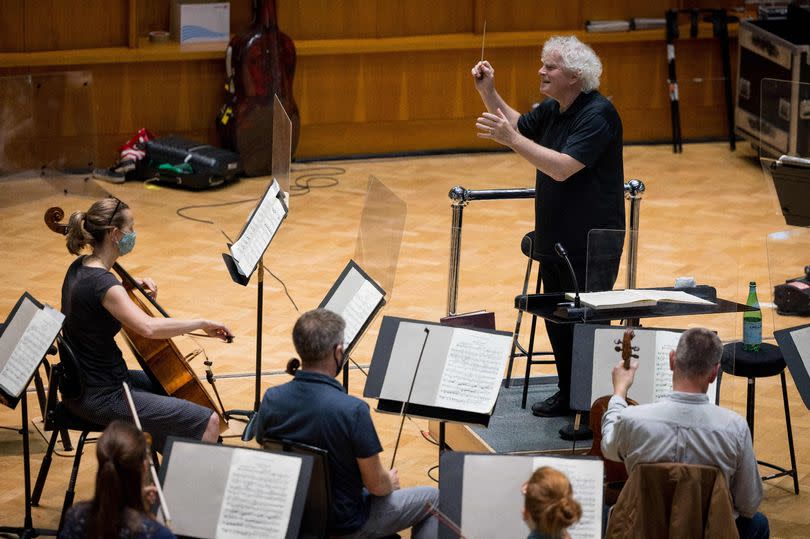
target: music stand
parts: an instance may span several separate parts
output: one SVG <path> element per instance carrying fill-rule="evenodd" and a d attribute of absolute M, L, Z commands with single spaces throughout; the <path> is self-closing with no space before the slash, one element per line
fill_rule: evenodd
<path fill-rule="evenodd" d="M 574 329 L 574 339 L 572 359 L 572 371 L 578 374 L 572 380 L 570 407 L 576 411 L 589 411 L 594 401 L 601 396 L 612 394 L 613 390 L 610 373 L 620 357 L 620 353 L 613 350 L 617 339 L 619 345 L 625 329 L 633 329 L 635 336 L 632 342 L 634 348 L 633 353 L 638 355 L 639 368 L 628 396 L 640 404 L 656 402 L 655 395 L 662 395 L 654 386 L 659 375 L 671 379 L 667 355 L 658 355 L 663 351 L 674 348 L 684 329 L 650 328 L 629 328 L 621 326 L 609 326 L 598 324 L 577 324 Z M 719 401 L 719 385 L 716 380 L 710 385 L 707 393 L 716 405 Z M 666 364 L 656 365 L 657 360 Z"/>
<path fill-rule="evenodd" d="M 180 536 L 210 538 L 222 536 L 233 537 L 251 532 L 251 536 L 270 536 L 270 531 L 263 527 L 275 524 L 267 520 L 268 515 L 287 520 L 287 527 L 283 536 L 289 539 L 298 538 L 313 467 L 314 456 L 278 452 L 257 448 L 228 446 L 168 436 L 163 463 L 160 469 L 160 480 L 172 518 L 173 530 Z M 241 510 L 253 514 L 225 513 L 229 503 Z M 223 493 L 219 496 L 199 496 L 199 491 Z M 255 496 L 255 504 L 244 498 L 251 495 Z M 272 510 L 265 513 L 268 503 Z"/>
<path fill-rule="evenodd" d="M 406 409 L 408 415 L 437 420 L 488 426 L 494 409 L 508 358 L 511 344 L 511 335 L 507 332 L 480 329 L 454 328 L 437 323 L 385 316 L 382 321 L 363 395 L 367 398 L 377 398 L 377 412 L 400 414 Z M 472 335 L 486 343 L 476 351 L 483 358 L 486 354 L 494 361 L 503 360 L 498 364 L 482 367 L 490 369 L 483 375 L 489 378 L 476 390 L 480 397 L 479 401 L 473 405 L 466 403 L 453 404 L 451 382 L 445 385 L 447 372 L 459 364 L 451 365 L 454 361 L 459 361 L 458 356 L 453 357 L 454 338 Z M 428 328 L 431 334 L 417 373 L 417 359 L 419 348 L 423 343 L 424 328 Z M 473 379 L 482 380 L 475 373 L 455 371 L 455 376 Z M 443 432 L 440 431 L 439 449 L 440 453 L 446 448 Z M 410 398 L 408 388 L 415 379 L 415 390 Z"/>
<path fill-rule="evenodd" d="M 441 511 L 451 520 L 478 537 L 523 537 L 529 532 L 519 516 L 524 503 L 521 487 L 538 467 L 549 466 L 565 474 L 572 484 L 574 497 L 582 504 L 582 520 L 567 530 L 572 538 L 601 538 L 604 462 L 597 457 L 581 456 L 567 456 L 480 454 L 450 451 L 442 454 L 440 459 L 439 504 Z M 438 538 L 447 539 L 457 537 L 452 529 L 440 529 Z M 494 515 L 513 515 L 508 518 L 493 518 Z"/>
<path fill-rule="evenodd" d="M 348 365 L 351 352 L 362 337 L 370 324 L 385 304 L 385 290 L 370 277 L 354 260 L 350 260 L 317 308 L 327 309 L 342 316 L 347 324 L 344 335 L 344 354 L 347 359 L 344 363 L 343 369 L 343 386 L 348 393 L 349 376 Z"/>
<path fill-rule="evenodd" d="M 41 304 L 26 291 L 18 300 L 5 322 L 0 329 L 0 398 L 0 402 L 13 410 L 21 401 L 21 413 L 23 444 L 24 490 L 25 511 L 23 527 L 0 526 L 0 533 L 16 534 L 22 539 L 44 535 L 58 535 L 56 530 L 34 528 L 31 511 L 31 490 L 30 449 L 28 427 L 28 412 L 26 390 L 34 374 L 61 327 L 64 317 L 61 313 Z"/>
<path fill-rule="evenodd" d="M 252 438 L 253 428 L 253 421 L 259 409 L 261 396 L 261 358 L 263 315 L 263 290 L 264 274 L 263 255 L 288 213 L 288 209 L 284 201 L 284 194 L 275 178 L 270 183 L 254 209 L 235 242 L 228 245 L 230 253 L 223 253 L 223 259 L 233 281 L 243 286 L 247 285 L 253 273 L 258 269 L 257 286 L 256 378 L 254 406 L 252 410 L 232 410 L 224 412 L 226 419 L 235 416 L 244 416 L 248 422 L 243 434 L 243 442 Z"/>

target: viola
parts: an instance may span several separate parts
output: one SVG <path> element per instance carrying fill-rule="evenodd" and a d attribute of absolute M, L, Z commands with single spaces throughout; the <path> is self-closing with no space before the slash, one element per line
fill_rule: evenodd
<path fill-rule="evenodd" d="M 271 171 L 274 94 L 278 96 L 292 122 L 291 145 L 291 155 L 296 152 L 300 129 L 300 114 L 293 96 L 292 88 L 296 61 L 296 51 L 292 39 L 278 29 L 275 0 L 253 0 L 254 16 L 251 26 L 233 37 L 226 50 L 226 101 L 218 114 L 217 125 L 223 144 L 239 153 L 243 169 L 248 176 L 269 175 Z"/>
<path fill-rule="evenodd" d="M 220 432 L 226 431 L 228 425 L 221 409 L 216 404 L 198 378 L 186 359 L 171 339 L 151 339 L 143 337 L 124 325 L 122 331 L 140 366 L 153 382 L 159 385 L 167 395 L 193 402 L 217 412 L 220 418 Z M 119 276 L 129 296 L 137 306 L 150 316 L 154 316 L 152 312 L 135 292 L 139 291 L 163 316 L 169 317 L 165 310 L 147 293 L 123 267 L 115 263 L 112 268 Z M 46 212 L 44 218 L 47 225 L 51 230 L 64 236 L 68 231 L 68 226 L 60 221 L 66 216 L 60 207 L 51 207 Z"/>
<path fill-rule="evenodd" d="M 605 467 L 605 481 L 608 485 L 615 484 L 623 484 L 628 478 L 626 468 L 623 462 L 618 462 L 605 458 L 601 450 L 602 434 L 601 430 L 602 418 L 607 409 L 611 396 L 607 395 L 600 397 L 593 402 L 590 412 L 589 425 L 593 433 L 593 439 L 592 446 L 588 454 L 603 459 Z M 623 368 L 630 369 L 630 359 L 639 357 L 632 352 L 639 350 L 631 344 L 635 335 L 632 329 L 627 329 L 624 333 L 622 339 L 615 341 L 615 350 L 621 353 L 621 357 L 623 361 Z M 627 398 L 628 405 L 637 405 L 636 401 Z M 607 489 L 606 500 L 611 493 L 611 489 Z"/>

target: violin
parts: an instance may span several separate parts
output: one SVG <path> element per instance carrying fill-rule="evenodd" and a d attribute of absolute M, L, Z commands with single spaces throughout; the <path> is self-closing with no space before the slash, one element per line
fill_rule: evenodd
<path fill-rule="evenodd" d="M 291 143 L 291 154 L 295 154 L 300 130 L 300 114 L 292 92 L 292 87 L 296 61 L 296 50 L 291 38 L 278 29 L 275 0 L 253 0 L 254 16 L 251 26 L 233 37 L 226 50 L 226 100 L 217 117 L 217 127 L 223 144 L 239 153 L 243 169 L 248 176 L 270 175 L 271 171 L 274 95 L 278 96 L 292 124 Z"/>
<path fill-rule="evenodd" d="M 605 469 L 605 482 L 610 486 L 614 484 L 622 485 L 628 478 L 627 470 L 623 462 L 618 462 L 605 458 L 601 450 L 602 434 L 601 430 L 602 418 L 607 409 L 611 396 L 607 395 L 600 397 L 593 402 L 590 412 L 589 426 L 593 433 L 593 442 L 588 454 L 599 457 L 604 461 Z M 630 369 L 630 359 L 639 357 L 632 352 L 639 350 L 631 344 L 635 335 L 633 329 L 627 329 L 624 333 L 622 339 L 615 341 L 615 350 L 621 353 L 624 369 Z M 637 405 L 637 401 L 627 398 L 627 403 L 632 406 Z M 613 489 L 609 488 L 606 494 L 606 502 L 610 493 Z M 614 492 L 617 497 L 618 492 Z"/>
<path fill-rule="evenodd" d="M 224 432 L 228 426 L 222 408 L 216 404 L 204 387 L 182 353 L 171 339 L 152 339 L 143 337 L 124 325 L 122 331 L 128 344 L 141 367 L 151 380 L 162 388 L 166 395 L 190 401 L 215 411 L 220 417 L 220 432 Z M 169 317 L 168 313 L 149 295 L 121 265 L 116 262 L 112 268 L 119 276 L 129 296 L 135 304 L 149 316 L 153 316 L 152 312 L 135 292 L 137 290 L 165 317 Z M 60 207 L 51 207 L 45 213 L 44 220 L 49 229 L 64 236 L 68 231 L 68 225 L 60 222 L 66 216 Z"/>

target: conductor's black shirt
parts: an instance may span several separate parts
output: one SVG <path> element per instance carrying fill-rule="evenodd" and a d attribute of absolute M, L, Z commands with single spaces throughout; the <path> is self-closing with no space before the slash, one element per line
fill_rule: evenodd
<path fill-rule="evenodd" d="M 560 242 L 573 258 L 584 261 L 588 243 L 588 232 L 593 229 L 607 229 L 624 231 L 625 227 L 622 125 L 618 113 L 610 102 L 596 90 L 578 96 L 568 109 L 561 113 L 558 101 L 548 98 L 534 109 L 519 118 L 517 126 L 521 134 L 545 147 L 568 155 L 586 166 L 563 182 L 556 181 L 539 170 L 536 174 L 535 224 L 537 242 L 534 248 L 535 254 L 541 256 L 554 256 L 554 244 Z"/>

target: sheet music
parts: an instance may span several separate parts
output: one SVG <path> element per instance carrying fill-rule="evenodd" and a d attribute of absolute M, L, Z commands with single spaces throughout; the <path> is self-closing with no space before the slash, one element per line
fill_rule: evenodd
<path fill-rule="evenodd" d="M 597 539 L 601 537 L 602 490 L 603 462 L 597 459 L 492 455 L 467 455 L 464 460 L 463 475 L 461 489 L 461 527 L 467 539 L 489 539 L 493 537 L 515 539 L 522 539 L 528 535 L 529 529 L 521 517 L 525 501 L 520 489 L 536 469 L 542 466 L 550 466 L 564 473 L 571 482 L 575 497 L 582 506 L 583 514 L 580 525 L 572 526 L 568 531 L 573 539 Z"/>
<path fill-rule="evenodd" d="M 657 402 L 662 398 L 672 393 L 673 389 L 672 384 L 672 372 L 669 361 L 670 352 L 675 350 L 680 337 L 679 333 L 659 331 L 656 335 L 655 362 L 655 368 L 653 402 Z"/>
<path fill-rule="evenodd" d="M 362 328 L 370 318 L 375 309 L 383 298 L 383 294 L 356 269 L 352 266 L 339 288 L 357 286 L 356 282 L 361 284 L 343 306 L 338 304 L 345 300 L 345 295 L 336 292 L 324 307 L 341 315 L 346 323 L 344 335 L 344 350 L 348 350 L 349 346 L 355 339 Z"/>
<path fill-rule="evenodd" d="M 268 538 L 285 538 L 287 531 L 302 461 L 294 457 L 243 449 L 235 449 L 233 455 L 224 494 L 215 536 L 219 538 L 234 539 L 245 537 Z"/>
<path fill-rule="evenodd" d="M 455 329 L 452 335 L 446 363 L 442 375 L 435 402 L 438 407 L 481 413 L 489 413 L 494 406 L 504 374 L 505 360 L 509 355 L 511 340 L 508 336 L 483 333 L 464 329 Z"/>
<path fill-rule="evenodd" d="M 278 182 L 274 179 L 237 241 L 230 248 L 231 254 L 234 259 L 241 274 L 249 277 L 278 229 L 286 213 L 284 206 L 277 197 L 279 190 Z"/>
<path fill-rule="evenodd" d="M 10 395 L 19 396 L 24 390 L 29 380 L 61 328 L 64 317 L 62 313 L 48 306 L 40 310 L 26 297 L 22 304 L 28 304 L 26 309 L 18 309 L 17 314 L 24 316 L 23 312 L 33 307 L 34 311 L 21 336 L 10 327 L 4 332 L 2 340 L 17 339 L 16 343 L 5 342 L 4 351 L 9 345 L 14 346 L 0 372 L 0 386 Z"/>
<path fill-rule="evenodd" d="M 580 503 L 582 510 L 582 515 L 579 522 L 570 527 L 567 531 L 572 539 L 589 539 L 601 537 L 603 492 L 603 461 L 596 459 L 581 459 L 546 457 L 535 457 L 532 462 L 534 470 L 543 466 L 549 466 L 563 473 L 568 478 L 573 490 L 573 497 Z"/>

